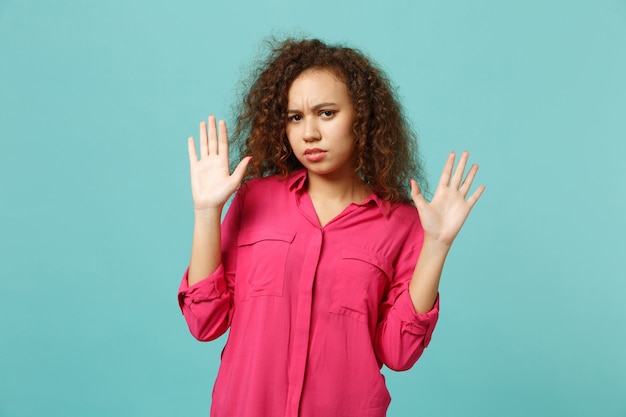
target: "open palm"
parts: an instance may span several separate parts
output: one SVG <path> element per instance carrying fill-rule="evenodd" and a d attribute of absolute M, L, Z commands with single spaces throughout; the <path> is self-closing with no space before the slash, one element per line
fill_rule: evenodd
<path fill-rule="evenodd" d="M 215 117 L 211 115 L 208 120 L 208 126 L 206 122 L 200 123 L 200 151 L 199 160 L 193 136 L 188 138 L 188 146 L 192 194 L 195 210 L 199 211 L 216 208 L 222 208 L 228 199 L 235 191 L 243 179 L 250 157 L 244 158 L 238 165 L 231 176 L 228 153 L 228 136 L 225 121 L 219 121 L 219 134 L 218 136 Z"/>
<path fill-rule="evenodd" d="M 453 175 L 452 172 L 456 156 L 453 151 L 447 159 L 436 190 L 431 201 L 427 201 L 421 193 L 417 181 L 411 180 L 411 195 L 418 211 L 426 239 L 432 239 L 449 247 L 461 229 L 471 210 L 486 188 L 482 185 L 478 187 L 474 193 L 467 197 L 478 168 L 476 164 L 472 165 L 465 179 L 463 177 L 469 154 L 466 150 L 461 156 Z"/>

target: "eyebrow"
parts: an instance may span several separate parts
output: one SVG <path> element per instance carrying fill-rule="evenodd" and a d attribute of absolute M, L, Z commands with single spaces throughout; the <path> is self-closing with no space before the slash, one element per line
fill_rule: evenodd
<path fill-rule="evenodd" d="M 337 104 L 333 102 L 326 102 L 322 103 L 319 103 L 312 107 L 313 110 L 318 110 L 325 107 L 330 107 L 337 106 Z M 292 110 L 287 110 L 288 115 L 289 114 L 294 113 L 299 113 L 302 111 L 295 109 L 290 109 Z"/>

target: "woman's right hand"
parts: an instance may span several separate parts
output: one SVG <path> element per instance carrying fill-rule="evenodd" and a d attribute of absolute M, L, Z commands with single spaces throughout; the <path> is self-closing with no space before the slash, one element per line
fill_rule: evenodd
<path fill-rule="evenodd" d="M 219 137 L 217 132 L 216 119 L 211 114 L 208 119 L 208 127 L 205 121 L 200 123 L 200 151 L 199 160 L 193 136 L 188 138 L 188 149 L 190 165 L 192 196 L 196 213 L 217 209 L 221 211 L 225 203 L 238 187 L 242 181 L 251 157 L 244 158 L 231 175 L 230 170 L 228 152 L 228 137 L 226 125 L 223 120 L 219 120 Z"/>

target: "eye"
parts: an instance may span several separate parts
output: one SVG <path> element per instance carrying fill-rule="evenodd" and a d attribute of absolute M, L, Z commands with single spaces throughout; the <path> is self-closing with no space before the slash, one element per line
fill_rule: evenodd
<path fill-rule="evenodd" d="M 320 112 L 320 116 L 323 118 L 327 118 L 325 119 L 331 118 L 335 115 L 335 111 L 331 110 L 325 110 Z"/>
<path fill-rule="evenodd" d="M 302 120 L 302 116 L 299 114 L 295 114 L 288 116 L 288 122 L 297 122 L 301 120 Z"/>

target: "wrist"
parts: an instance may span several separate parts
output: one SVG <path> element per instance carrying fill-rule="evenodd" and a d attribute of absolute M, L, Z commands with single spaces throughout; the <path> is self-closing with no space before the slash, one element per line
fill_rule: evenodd
<path fill-rule="evenodd" d="M 421 251 L 434 255 L 439 255 L 445 258 L 451 247 L 451 243 L 444 242 L 436 238 L 425 235 Z"/>
<path fill-rule="evenodd" d="M 202 220 L 204 219 L 209 220 L 213 220 L 217 218 L 221 220 L 222 206 L 218 207 L 214 207 L 204 208 L 200 209 L 194 208 L 194 216 L 196 220 Z"/>

